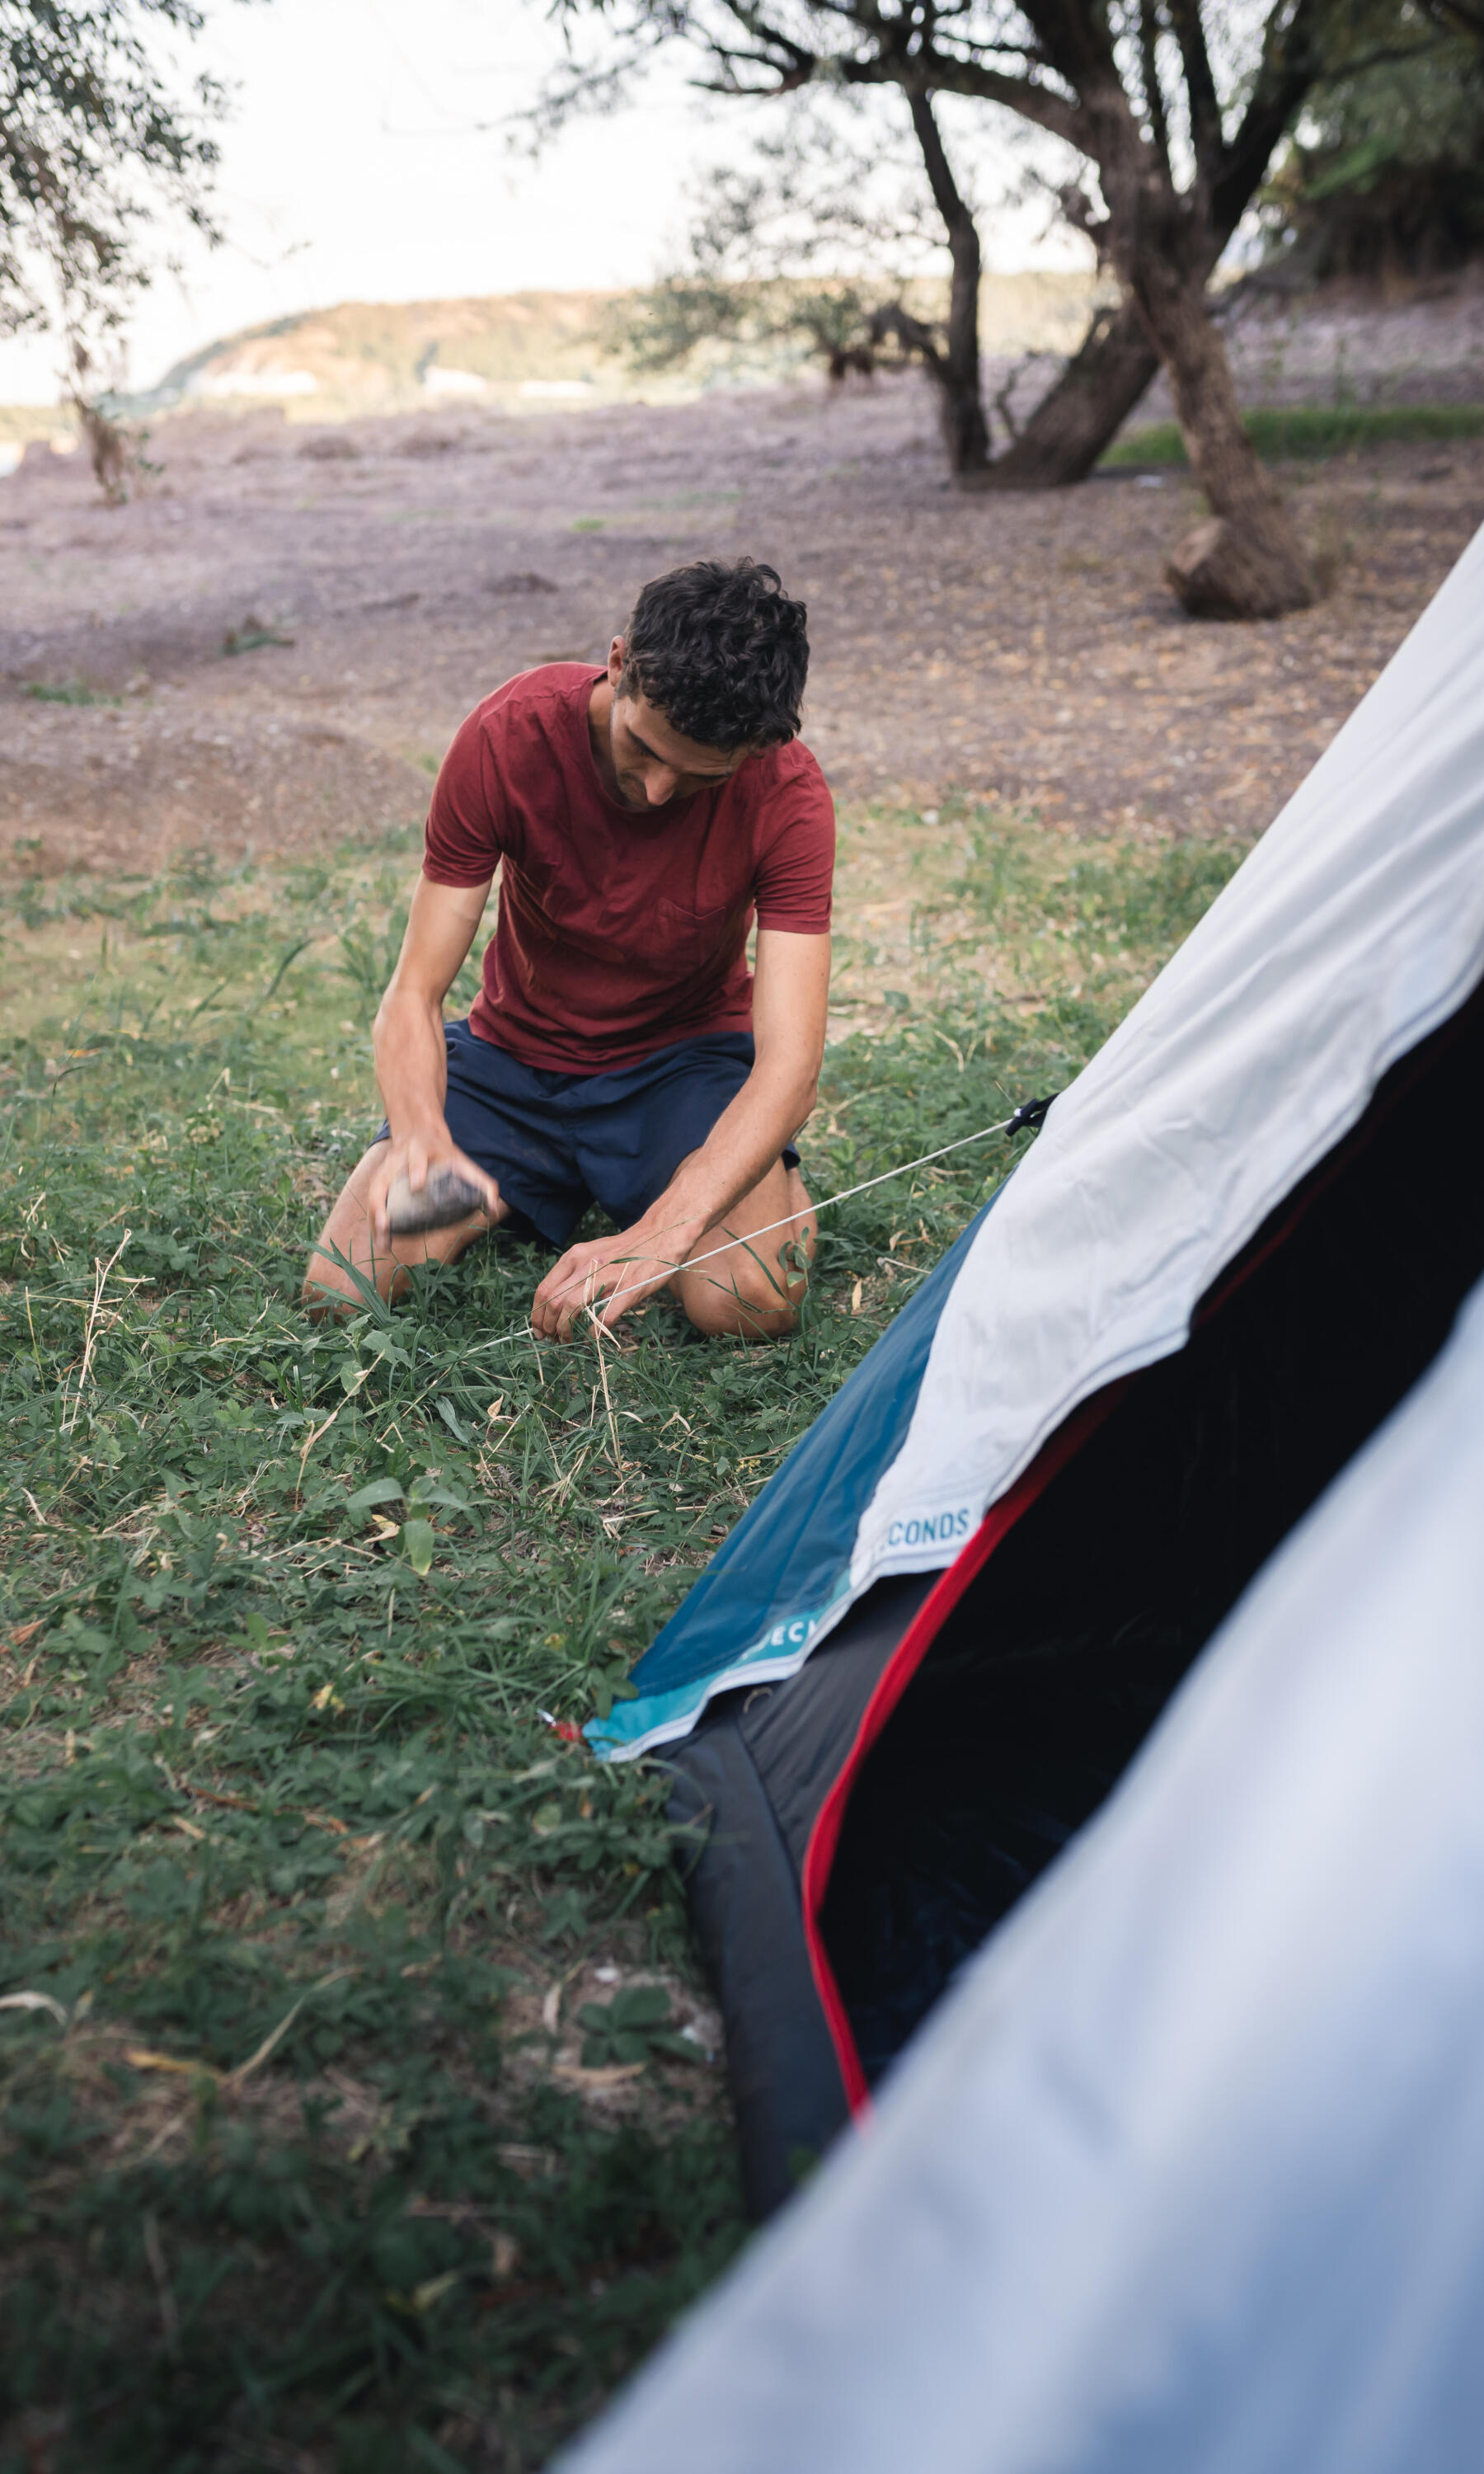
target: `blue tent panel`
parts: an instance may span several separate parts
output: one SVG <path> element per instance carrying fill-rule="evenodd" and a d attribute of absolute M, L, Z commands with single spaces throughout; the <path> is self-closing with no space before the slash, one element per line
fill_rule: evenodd
<path fill-rule="evenodd" d="M 639 1698 L 616 1705 L 607 1719 L 589 1721 L 586 1735 L 599 1757 L 617 1758 L 686 1733 L 715 1691 L 797 1668 L 826 1619 L 848 1595 L 850 1566 L 862 1512 L 905 1438 L 942 1308 L 975 1235 L 997 1196 L 992 1197 L 826 1408 L 725 1541 L 633 1673 Z"/>

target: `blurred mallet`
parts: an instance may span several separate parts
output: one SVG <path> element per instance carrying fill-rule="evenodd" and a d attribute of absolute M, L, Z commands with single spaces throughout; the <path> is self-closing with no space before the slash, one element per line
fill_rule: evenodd
<path fill-rule="evenodd" d="M 485 1206 L 482 1192 L 450 1166 L 431 1169 L 421 1189 L 414 1191 L 405 1173 L 393 1181 L 387 1196 L 387 1220 L 391 1234 L 397 1237 L 430 1232 L 456 1225 Z"/>

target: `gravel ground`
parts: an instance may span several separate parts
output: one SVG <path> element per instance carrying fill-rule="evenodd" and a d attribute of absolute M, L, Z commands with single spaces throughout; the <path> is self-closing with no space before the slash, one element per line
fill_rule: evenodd
<path fill-rule="evenodd" d="M 684 558 L 750 552 L 774 562 L 810 606 L 814 660 L 806 733 L 843 799 L 922 807 L 958 789 L 1030 808 L 1074 831 L 1248 836 L 1269 822 L 1396 646 L 1484 515 L 1484 443 L 1387 449 L 1282 474 L 1303 525 L 1337 574 L 1314 611 L 1253 628 L 1200 626 L 1184 618 L 1161 583 L 1162 556 L 1202 510 L 1187 480 L 1127 475 L 1048 495 L 965 497 L 945 486 L 925 384 L 912 379 L 545 416 L 398 417 L 319 431 L 263 415 L 231 422 L 194 416 L 162 424 L 150 449 L 163 471 L 124 509 L 102 506 L 82 459 L 35 450 L 0 488 L 0 862 L 30 872 L 154 870 L 174 849 L 305 851 L 418 817 L 442 751 L 466 710 L 512 671 L 550 658 L 601 658 L 639 582 Z M 37 686 L 115 701 L 47 702 Z"/>

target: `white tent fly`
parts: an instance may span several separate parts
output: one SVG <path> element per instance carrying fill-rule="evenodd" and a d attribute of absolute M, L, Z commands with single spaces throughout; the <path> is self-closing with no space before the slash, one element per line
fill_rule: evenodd
<path fill-rule="evenodd" d="M 1484 1295 L 1477 1296 L 1443 1358 L 1261 1575 L 1103 1813 L 972 1966 L 921 2034 L 865 2130 L 850 2139 L 586 2442 L 562 2461 L 562 2474 L 1476 2474 L 1484 2443 Z"/>

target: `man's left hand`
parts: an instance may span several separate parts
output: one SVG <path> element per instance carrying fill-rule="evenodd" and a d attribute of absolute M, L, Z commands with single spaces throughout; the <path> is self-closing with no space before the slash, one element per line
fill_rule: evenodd
<path fill-rule="evenodd" d="M 590 1319 L 609 1330 L 643 1299 L 665 1287 L 685 1260 L 684 1231 L 679 1228 L 668 1233 L 677 1241 L 674 1251 L 666 1256 L 658 1251 L 656 1239 L 643 1240 L 636 1229 L 574 1246 L 565 1252 L 537 1289 L 531 1312 L 532 1327 L 539 1337 L 566 1341 L 581 1322 Z"/>

